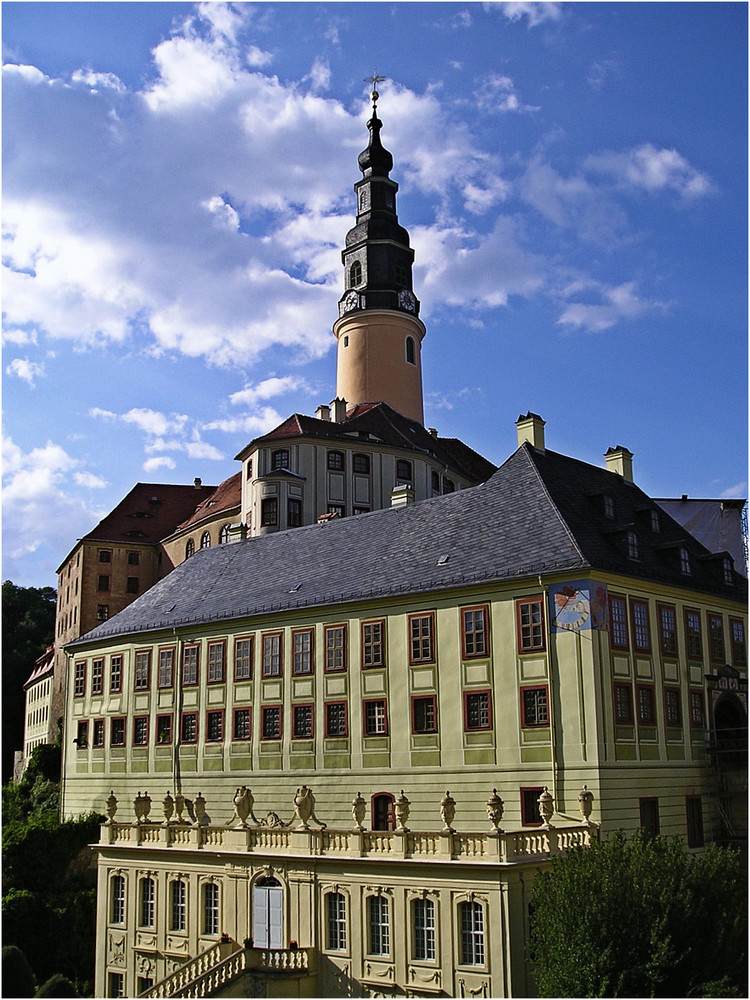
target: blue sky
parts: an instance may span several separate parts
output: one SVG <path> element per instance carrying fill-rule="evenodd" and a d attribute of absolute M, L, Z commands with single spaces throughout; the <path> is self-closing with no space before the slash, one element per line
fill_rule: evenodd
<path fill-rule="evenodd" d="M 516 448 L 515 419 L 530 409 L 546 418 L 547 447 L 601 465 L 606 448 L 620 443 L 634 452 L 635 481 L 653 496 L 747 496 L 747 6 L 733 3 L 258 3 L 5 3 L 3 7 L 3 578 L 28 586 L 55 585 L 55 570 L 71 546 L 138 481 L 218 483 L 238 469 L 234 454 L 292 412 L 311 413 L 335 391 L 334 321 L 343 280 L 339 251 L 353 219 L 357 153 L 366 145 L 369 86 L 362 80 L 378 67 L 383 142 L 394 154 L 399 216 L 416 249 L 415 284 L 427 330 L 423 353 L 426 425 L 461 438 L 498 465 Z"/>

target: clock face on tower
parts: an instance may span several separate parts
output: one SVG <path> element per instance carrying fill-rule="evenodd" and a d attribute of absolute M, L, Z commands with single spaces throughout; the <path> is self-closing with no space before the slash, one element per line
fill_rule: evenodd
<path fill-rule="evenodd" d="M 343 312 L 348 312 L 358 308 L 359 306 L 359 294 L 354 290 L 348 292 L 344 299 L 342 304 Z"/>
<path fill-rule="evenodd" d="M 404 289 L 399 292 L 399 306 L 407 311 L 414 312 L 416 307 L 416 302 L 415 297 L 411 291 Z"/>

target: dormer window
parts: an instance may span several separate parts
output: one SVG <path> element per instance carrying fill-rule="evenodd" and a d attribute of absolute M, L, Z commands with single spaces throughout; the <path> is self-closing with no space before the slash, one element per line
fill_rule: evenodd
<path fill-rule="evenodd" d="M 615 519 L 615 508 L 614 501 L 611 495 L 607 494 L 603 494 L 603 506 L 604 516 L 610 519 Z"/>
<path fill-rule="evenodd" d="M 725 585 L 730 586 L 734 584 L 733 565 L 732 560 L 726 556 L 723 560 L 723 577 Z"/>
<path fill-rule="evenodd" d="M 201 537 L 200 546 L 202 549 L 211 547 L 210 533 L 206 530 Z"/>
<path fill-rule="evenodd" d="M 651 510 L 650 515 L 651 531 L 655 533 L 661 533 L 661 521 L 660 517 L 659 512 L 655 510 Z"/>
<path fill-rule="evenodd" d="M 679 552 L 680 558 L 680 569 L 682 574 L 688 576 L 692 574 L 690 555 L 688 551 L 685 547 L 681 547 Z"/>
<path fill-rule="evenodd" d="M 638 537 L 634 530 L 629 530 L 626 535 L 627 553 L 629 558 L 634 559 L 640 559 L 639 542 Z"/>
<path fill-rule="evenodd" d="M 362 265 L 360 261 L 356 260 L 350 265 L 349 276 L 349 287 L 355 287 L 362 282 Z"/>

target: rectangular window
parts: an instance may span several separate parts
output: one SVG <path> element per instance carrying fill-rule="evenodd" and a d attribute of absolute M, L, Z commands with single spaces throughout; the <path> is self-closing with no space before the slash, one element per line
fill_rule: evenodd
<path fill-rule="evenodd" d="M 614 698 L 615 720 L 617 724 L 624 725 L 633 725 L 632 694 L 630 684 L 618 683 L 614 683 Z"/>
<path fill-rule="evenodd" d="M 434 613 L 422 615 L 413 615 L 409 617 L 410 643 L 410 664 L 434 662 Z"/>
<path fill-rule="evenodd" d="M 346 656 L 346 641 L 347 629 L 346 625 L 326 626 L 324 630 L 325 654 L 325 672 L 345 671 L 347 665 Z"/>
<path fill-rule="evenodd" d="M 703 729 L 705 716 L 704 713 L 704 699 L 703 692 L 694 690 L 690 692 L 690 701 L 691 727 L 696 728 Z"/>
<path fill-rule="evenodd" d="M 107 996 L 111 998 L 119 998 L 125 996 L 124 985 L 124 974 L 109 972 L 108 975 L 108 991 Z"/>
<path fill-rule="evenodd" d="M 152 878 L 147 877 L 140 880 L 140 926 L 150 928 L 154 926 L 155 908 L 155 883 Z"/>
<path fill-rule="evenodd" d="M 546 685 L 535 687 L 526 687 L 521 689 L 522 721 L 522 726 L 525 728 L 537 726 L 541 727 L 549 725 L 548 689 Z"/>
<path fill-rule="evenodd" d="M 678 655 L 677 636 L 677 621 L 675 607 L 667 605 L 657 605 L 660 627 L 659 635 L 660 645 L 660 650 L 663 655 L 672 657 Z"/>
<path fill-rule="evenodd" d="M 125 718 L 121 717 L 116 717 L 111 719 L 110 742 L 110 747 L 121 747 L 125 745 Z"/>
<path fill-rule="evenodd" d="M 386 735 L 388 731 L 386 702 L 385 699 L 372 699 L 364 702 L 364 732 L 366 736 L 373 736 Z"/>
<path fill-rule="evenodd" d="M 212 642 L 208 644 L 208 683 L 223 683 L 225 678 L 225 654 L 226 644 L 223 640 L 218 642 Z"/>
<path fill-rule="evenodd" d="M 110 915 L 112 924 L 125 924 L 125 878 L 120 875 L 114 875 L 111 881 L 111 900 Z"/>
<path fill-rule="evenodd" d="M 479 691 L 475 692 L 464 692 L 464 727 L 466 731 L 487 730 L 491 728 L 490 691 Z"/>
<path fill-rule="evenodd" d="M 182 686 L 194 686 L 198 684 L 199 652 L 199 648 L 198 644 L 193 644 L 183 646 L 182 661 Z"/>
<path fill-rule="evenodd" d="M 262 635 L 262 675 L 264 678 L 281 676 L 282 666 L 282 654 L 281 650 L 282 636 L 281 632 Z"/>
<path fill-rule="evenodd" d="M 110 670 L 109 687 L 110 693 L 118 693 L 121 691 L 122 679 L 122 655 L 114 655 L 110 657 Z"/>
<path fill-rule="evenodd" d="M 631 616 L 633 633 L 633 645 L 636 652 L 648 653 L 651 649 L 650 630 L 648 607 L 648 603 L 640 600 L 631 599 Z"/>
<path fill-rule="evenodd" d="M 292 719 L 292 735 L 294 739 L 313 738 L 313 705 L 309 704 L 303 705 L 294 705 Z"/>
<path fill-rule="evenodd" d="M 648 836 L 658 836 L 660 831 L 658 798 L 639 798 L 639 814 L 640 826 Z"/>
<path fill-rule="evenodd" d="M 325 704 L 325 736 L 333 738 L 338 737 L 346 737 L 348 734 L 348 727 L 347 702 L 330 702 Z"/>
<path fill-rule="evenodd" d="M 313 673 L 313 629 L 305 629 L 303 630 L 297 630 L 292 632 L 293 673 L 296 675 L 305 675 Z"/>
<path fill-rule="evenodd" d="M 346 900 L 343 894 L 336 892 L 327 893 L 327 949 L 334 951 L 345 951 L 347 946 L 346 929 Z"/>
<path fill-rule="evenodd" d="M 421 733 L 433 733 L 437 732 L 437 719 L 436 696 L 434 695 L 414 697 L 412 700 L 412 732 L 416 734 Z"/>
<path fill-rule="evenodd" d="M 86 661 L 76 661 L 74 667 L 74 698 L 85 697 L 86 679 Z"/>
<path fill-rule="evenodd" d="M 687 845 L 690 848 L 699 848 L 704 846 L 704 836 L 702 806 L 702 800 L 700 795 L 693 795 L 685 797 L 686 815 Z"/>
<path fill-rule="evenodd" d="M 109 609 L 108 605 L 102 604 L 97 604 L 97 620 L 102 621 L 107 620 L 109 616 Z"/>
<path fill-rule="evenodd" d="M 640 725 L 654 725 L 656 720 L 655 711 L 654 691 L 652 686 L 648 685 L 637 685 L 636 691 L 638 712 L 638 720 Z"/>
<path fill-rule="evenodd" d="M 144 746 L 148 744 L 148 728 L 149 720 L 148 716 L 138 716 L 133 718 L 133 746 Z"/>
<path fill-rule="evenodd" d="M 77 747 L 79 750 L 88 748 L 88 732 L 89 724 L 87 720 L 79 720 L 77 724 L 77 735 L 76 739 Z"/>
<path fill-rule="evenodd" d="M 170 745 L 172 742 L 172 715 L 159 715 L 157 718 L 157 745 Z"/>
<path fill-rule="evenodd" d="M 385 956 L 390 955 L 389 899 L 384 896 L 370 896 L 368 900 L 369 920 L 369 954 Z"/>
<path fill-rule="evenodd" d="M 687 657 L 693 660 L 702 660 L 703 656 L 702 640 L 701 617 L 699 611 L 694 609 L 685 609 L 684 616 L 686 641 Z"/>
<path fill-rule="evenodd" d="M 224 714 L 223 710 L 209 710 L 206 716 L 206 740 L 209 742 L 220 742 L 223 738 L 223 728 Z"/>
<path fill-rule="evenodd" d="M 150 651 L 139 651 L 135 653 L 134 690 L 148 690 L 150 686 L 150 664 L 151 652 Z"/>
<path fill-rule="evenodd" d="M 174 656 L 175 652 L 174 648 L 168 648 L 159 650 L 158 681 L 159 688 L 170 688 L 173 686 L 174 666 Z"/>
<path fill-rule="evenodd" d="M 370 474 L 370 456 L 363 454 L 355 454 L 353 457 L 353 472 L 359 474 Z"/>
<path fill-rule="evenodd" d="M 747 663 L 745 632 L 744 622 L 740 619 L 730 618 L 729 620 L 731 641 L 732 657 L 732 662 L 734 666 L 741 667 L 745 667 Z"/>
<path fill-rule="evenodd" d="M 629 649 L 628 632 L 627 611 L 625 598 L 617 595 L 609 595 L 610 627 L 610 639 L 612 648 L 616 649 L 625 650 Z"/>
<path fill-rule="evenodd" d="M 234 656 L 234 677 L 235 681 L 249 680 L 252 676 L 252 660 L 253 642 L 252 637 L 235 639 Z"/>
<path fill-rule="evenodd" d="M 435 906 L 433 901 L 428 899 L 414 899 L 413 904 L 414 959 L 418 961 L 434 961 L 436 956 L 435 945 Z"/>
<path fill-rule="evenodd" d="M 485 958 L 484 941 L 484 913 L 482 905 L 477 902 L 463 902 L 459 904 L 461 941 L 461 965 L 484 965 Z"/>
<path fill-rule="evenodd" d="M 104 719 L 95 719 L 93 725 L 93 747 L 100 748 L 104 746 Z"/>
<path fill-rule="evenodd" d="M 127 554 L 127 561 L 128 565 L 139 565 L 139 552 L 135 551 L 129 551 Z"/>
<path fill-rule="evenodd" d="M 103 658 L 97 658 L 92 661 L 92 686 L 91 691 L 92 695 L 101 695 L 103 691 L 103 684 L 104 662 Z"/>
<path fill-rule="evenodd" d="M 139 591 L 139 578 L 128 576 L 126 582 L 126 593 L 131 594 L 137 594 Z"/>
<path fill-rule="evenodd" d="M 680 693 L 679 688 L 667 687 L 664 691 L 665 722 L 668 727 L 681 727 L 682 723 L 681 716 L 681 712 Z"/>
<path fill-rule="evenodd" d="M 170 931 L 185 931 L 186 927 L 186 907 L 187 903 L 186 894 L 186 885 L 184 881 L 180 880 L 170 882 L 170 902 L 171 906 Z"/>
<path fill-rule="evenodd" d="M 196 712 L 183 712 L 181 719 L 181 726 L 180 735 L 182 744 L 193 744 L 197 743 L 198 733 L 198 717 Z"/>
<path fill-rule="evenodd" d="M 725 651 L 723 625 L 723 617 L 719 614 L 708 614 L 709 638 L 710 657 L 712 663 L 725 664 Z"/>
<path fill-rule="evenodd" d="M 521 796 L 521 817 L 522 825 L 527 826 L 541 825 L 542 819 L 539 810 L 538 800 L 543 792 L 543 787 L 527 787 L 520 790 Z"/>
<path fill-rule="evenodd" d="M 112 555 L 111 550 L 99 550 L 98 557 L 99 562 L 104 563 L 111 563 L 111 557 Z"/>
<path fill-rule="evenodd" d="M 97 592 L 109 592 L 110 588 L 110 579 L 109 575 L 103 574 L 98 575 L 97 588 Z"/>
<path fill-rule="evenodd" d="M 245 741 L 250 739 L 250 709 L 246 708 L 235 708 L 233 716 L 233 740 L 238 741 Z"/>
<path fill-rule="evenodd" d="M 219 930 L 219 887 L 217 883 L 209 882 L 204 885 L 203 896 L 203 934 L 210 936 L 218 935 Z"/>
<path fill-rule="evenodd" d="M 541 597 L 529 600 L 518 600 L 517 605 L 518 653 L 522 653 L 545 650 L 546 646 L 544 630 L 545 626 L 544 621 L 543 603 Z"/>
<path fill-rule="evenodd" d="M 462 649 L 464 658 L 483 657 L 488 655 L 489 649 L 487 626 L 488 618 L 488 610 L 486 606 L 471 608 L 465 608 L 461 610 L 462 637 Z"/>
<path fill-rule="evenodd" d="M 282 725 L 281 706 L 264 706 L 261 711 L 261 722 L 262 734 L 261 738 L 264 740 L 276 740 L 281 738 L 282 732 Z"/>
<path fill-rule="evenodd" d="M 396 477 L 398 481 L 404 481 L 411 482 L 412 478 L 412 462 L 405 460 L 398 460 L 396 464 Z"/>
<path fill-rule="evenodd" d="M 287 503 L 287 527 L 291 528 L 302 526 L 302 504 L 301 500 L 294 498 L 288 498 Z"/>
<path fill-rule="evenodd" d="M 274 496 L 261 500 L 261 527 L 272 526 L 276 526 L 278 522 L 278 500 Z"/>
<path fill-rule="evenodd" d="M 379 621 L 362 623 L 361 630 L 362 652 L 362 668 L 385 667 L 385 621 Z"/>
<path fill-rule="evenodd" d="M 342 452 L 336 451 L 332 451 L 327 453 L 327 469 L 334 471 L 344 471 L 344 456 Z"/>

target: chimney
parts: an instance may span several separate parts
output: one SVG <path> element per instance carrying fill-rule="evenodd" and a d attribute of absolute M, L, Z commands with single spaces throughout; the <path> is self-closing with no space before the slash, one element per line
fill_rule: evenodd
<path fill-rule="evenodd" d="M 320 420 L 325 421 L 330 421 L 331 417 L 330 412 L 330 406 L 324 404 L 320 404 L 317 408 L 315 412 L 315 416 Z"/>
<path fill-rule="evenodd" d="M 415 494 L 413 488 L 407 484 L 403 484 L 395 487 L 391 493 L 391 507 L 403 507 L 415 503 Z"/>
<path fill-rule="evenodd" d="M 437 438 L 438 436 L 438 432 L 436 428 L 428 428 L 428 432 L 432 437 Z"/>
<path fill-rule="evenodd" d="M 545 422 L 539 415 L 529 411 L 526 415 L 520 415 L 516 423 L 518 443 L 519 447 L 525 443 L 529 443 L 532 447 L 544 454 L 545 448 L 545 441 L 544 432 Z"/>
<path fill-rule="evenodd" d="M 196 477 L 194 480 L 194 488 L 199 489 L 202 487 L 202 482 L 201 478 Z"/>
<path fill-rule="evenodd" d="M 332 420 L 337 423 L 341 423 L 345 422 L 346 418 L 347 403 L 345 399 L 337 397 L 332 401 L 330 405 L 332 412 Z"/>
<path fill-rule="evenodd" d="M 605 457 L 607 470 L 618 474 L 627 482 L 633 483 L 633 469 L 632 465 L 633 453 L 623 446 L 618 445 L 613 448 L 610 447 L 605 454 Z"/>

